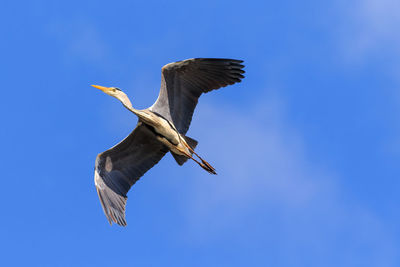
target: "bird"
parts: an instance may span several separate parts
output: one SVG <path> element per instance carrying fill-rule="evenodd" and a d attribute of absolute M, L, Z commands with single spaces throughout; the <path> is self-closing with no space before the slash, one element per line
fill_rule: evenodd
<path fill-rule="evenodd" d="M 127 226 L 125 213 L 128 191 L 145 173 L 161 160 L 166 153 L 170 152 L 176 161 L 178 165 L 182 165 L 189 159 L 193 160 L 209 173 L 216 174 L 215 168 L 197 154 L 194 150 L 199 142 L 194 139 L 186 136 L 196 105 L 201 94 L 240 82 L 244 77 L 243 60 L 212 58 L 193 58 L 170 63 L 162 67 L 161 74 L 161 83 L 159 95 L 156 101 L 151 107 L 142 110 L 134 109 L 127 95 L 117 87 L 107 87 L 96 85 L 92 86 L 119 100 L 123 106 L 138 117 L 137 125 L 127 137 L 115 146 L 97 155 L 95 163 L 95 172 L 94 179 L 97 192 L 103 210 L 109 223 L 115 223 L 121 226 Z"/>

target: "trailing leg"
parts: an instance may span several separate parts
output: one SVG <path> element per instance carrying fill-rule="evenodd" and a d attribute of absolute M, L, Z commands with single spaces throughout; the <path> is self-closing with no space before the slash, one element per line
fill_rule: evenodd
<path fill-rule="evenodd" d="M 191 145 L 187 145 L 187 147 L 191 153 L 197 156 L 201 161 L 201 163 L 199 162 L 191 156 L 189 157 L 197 163 L 204 169 L 210 173 L 213 174 L 217 174 L 214 167 L 213 167 L 206 161 L 201 158 L 190 146 Z"/>

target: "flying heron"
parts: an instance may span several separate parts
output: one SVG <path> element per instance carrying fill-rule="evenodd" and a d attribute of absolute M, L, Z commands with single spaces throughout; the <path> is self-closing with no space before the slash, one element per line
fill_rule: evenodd
<path fill-rule="evenodd" d="M 216 174 L 215 169 L 207 162 L 194 152 L 197 141 L 185 135 L 189 127 L 195 107 L 201 94 L 239 82 L 244 78 L 242 60 L 207 58 L 196 58 L 171 63 L 166 65 L 162 68 L 161 86 L 158 99 L 150 108 L 140 110 L 134 109 L 127 95 L 118 88 L 114 87 L 92 86 L 121 101 L 124 106 L 138 117 L 138 122 L 135 129 L 122 141 L 110 149 L 98 154 L 95 165 L 95 183 L 98 195 L 104 212 L 110 224 L 114 222 L 122 226 L 126 226 L 125 209 L 127 198 L 127 193 L 133 184 L 147 171 L 160 161 L 163 156 L 169 151 L 179 165 L 183 165 L 188 159 L 192 159 L 204 169 L 212 174 Z"/>

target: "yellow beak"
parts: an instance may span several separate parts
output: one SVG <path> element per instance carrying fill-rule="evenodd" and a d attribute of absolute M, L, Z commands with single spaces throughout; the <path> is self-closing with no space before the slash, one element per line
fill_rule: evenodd
<path fill-rule="evenodd" d="M 106 92 L 110 90 L 110 88 L 97 85 L 91 85 L 91 86 L 100 90 L 101 90 L 106 93 Z"/>

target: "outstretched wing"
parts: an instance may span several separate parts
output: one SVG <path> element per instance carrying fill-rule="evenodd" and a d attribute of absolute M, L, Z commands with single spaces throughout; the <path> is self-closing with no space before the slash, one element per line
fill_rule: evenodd
<path fill-rule="evenodd" d="M 185 134 L 189 128 L 194 110 L 201 94 L 216 89 L 239 82 L 244 78 L 242 60 L 205 58 L 196 58 L 167 64 L 162 69 L 162 76 L 160 92 L 158 99 L 153 105 L 150 110 L 161 115 L 165 118 L 173 122 L 175 126 L 180 133 Z"/>
<path fill-rule="evenodd" d="M 96 159 L 95 170 L 95 183 L 99 198 L 104 212 L 111 225 L 114 222 L 122 226 L 126 226 L 125 213 L 125 207 L 127 198 L 126 194 L 134 183 L 147 171 L 155 165 L 168 151 L 165 145 L 155 139 L 154 134 L 143 124 L 139 122 L 135 129 L 131 132 L 129 136 L 112 148 L 98 155 Z"/>

